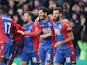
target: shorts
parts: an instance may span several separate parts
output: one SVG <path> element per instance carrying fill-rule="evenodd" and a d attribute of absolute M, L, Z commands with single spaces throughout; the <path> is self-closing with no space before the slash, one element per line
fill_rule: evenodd
<path fill-rule="evenodd" d="M 22 55 L 22 63 L 24 61 L 28 63 L 30 61 L 31 61 L 31 65 L 36 65 L 38 63 L 37 58 L 37 56 L 35 52 L 29 52 L 31 53 L 23 52 Z"/>
<path fill-rule="evenodd" d="M 72 56 L 71 52 L 69 48 L 66 49 L 57 49 L 55 55 L 54 60 L 54 64 L 62 64 L 66 63 L 66 65 L 72 65 L 72 58 L 71 60 Z"/>
<path fill-rule="evenodd" d="M 39 48 L 40 61 L 41 65 L 43 65 L 47 62 L 52 62 L 52 55 L 53 49 L 51 48 L 43 49 L 45 48 Z"/>
<path fill-rule="evenodd" d="M 0 52 L 0 57 L 3 57 L 8 60 L 12 58 L 14 52 L 14 48 L 12 40 L 9 38 L 8 41 L 8 43 L 0 43 L 0 50 L 1 54 Z"/>

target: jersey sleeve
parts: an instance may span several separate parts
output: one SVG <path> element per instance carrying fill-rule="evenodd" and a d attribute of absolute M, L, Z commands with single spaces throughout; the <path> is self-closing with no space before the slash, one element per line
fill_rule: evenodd
<path fill-rule="evenodd" d="M 11 24 L 12 28 L 12 31 L 15 31 L 17 33 L 18 30 L 22 30 L 23 32 L 24 29 L 21 25 L 17 24 L 13 19 L 12 21 L 12 26 Z"/>
<path fill-rule="evenodd" d="M 67 23 L 64 23 L 62 27 L 63 31 L 65 31 L 67 33 L 72 32 L 72 27 L 71 27 L 69 22 L 65 22 Z"/>
<path fill-rule="evenodd" d="M 11 24 L 12 28 L 15 28 L 17 24 L 12 18 L 12 26 Z"/>
<path fill-rule="evenodd" d="M 66 25 L 66 28 L 67 32 L 71 32 L 72 30 L 72 28 L 68 22 Z"/>
<path fill-rule="evenodd" d="M 39 23 L 35 23 L 32 27 L 32 32 L 29 33 L 30 32 L 26 33 L 28 32 L 25 32 L 25 36 L 39 36 L 37 35 L 41 34 L 42 30 L 41 29 Z"/>

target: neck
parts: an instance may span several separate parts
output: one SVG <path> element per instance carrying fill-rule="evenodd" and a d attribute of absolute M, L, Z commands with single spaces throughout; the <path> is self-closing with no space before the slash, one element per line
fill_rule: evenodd
<path fill-rule="evenodd" d="M 58 21 L 60 24 L 62 20 L 61 16 Z"/>
<path fill-rule="evenodd" d="M 32 20 L 30 20 L 25 24 L 31 24 L 32 22 Z"/>
<path fill-rule="evenodd" d="M 44 20 L 41 21 L 46 22 L 47 22 L 48 18 L 47 16 Z"/>

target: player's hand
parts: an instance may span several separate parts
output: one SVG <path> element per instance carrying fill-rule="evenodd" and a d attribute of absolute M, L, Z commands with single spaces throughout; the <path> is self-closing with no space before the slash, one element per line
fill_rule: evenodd
<path fill-rule="evenodd" d="M 39 17 L 38 16 L 35 20 L 35 22 L 38 22 L 39 21 Z"/>
<path fill-rule="evenodd" d="M 40 39 L 44 39 L 46 36 L 47 35 L 40 35 Z"/>
<path fill-rule="evenodd" d="M 56 44 L 55 42 L 54 48 L 57 48 L 62 45 L 62 42 L 57 42 Z"/>
<path fill-rule="evenodd" d="M 86 20 L 85 18 L 81 18 L 81 25 L 83 26 L 85 24 Z"/>
<path fill-rule="evenodd" d="M 20 30 L 16 31 L 22 35 L 24 35 L 26 34 L 22 31 Z"/>
<path fill-rule="evenodd" d="M 0 41 L 0 43 L 4 43 L 4 41 Z"/>

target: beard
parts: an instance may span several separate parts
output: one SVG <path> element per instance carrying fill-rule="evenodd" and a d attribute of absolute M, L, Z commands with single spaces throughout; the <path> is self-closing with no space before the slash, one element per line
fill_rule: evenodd
<path fill-rule="evenodd" d="M 27 21 L 23 22 L 26 24 L 29 22 Z"/>
<path fill-rule="evenodd" d="M 39 18 L 42 20 L 44 20 L 46 17 L 44 14 L 43 18 Z"/>
<path fill-rule="evenodd" d="M 57 17 L 53 20 L 58 21 L 59 21 L 59 18 L 61 17 Z"/>

